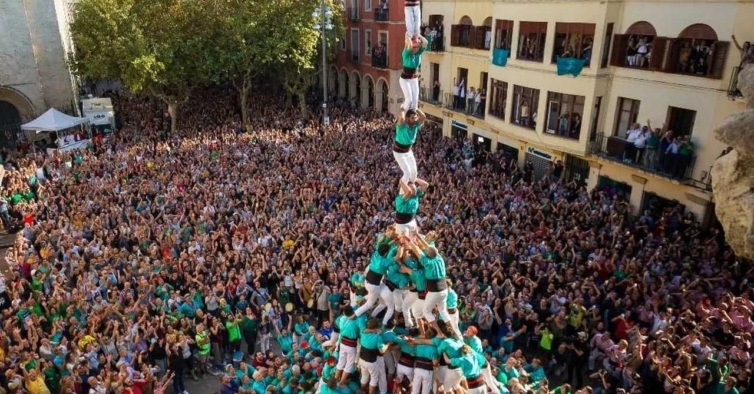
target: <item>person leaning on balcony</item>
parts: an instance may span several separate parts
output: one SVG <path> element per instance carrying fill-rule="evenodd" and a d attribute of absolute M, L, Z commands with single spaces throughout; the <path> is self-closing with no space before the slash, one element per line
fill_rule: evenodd
<path fill-rule="evenodd" d="M 748 64 L 754 64 L 754 47 L 752 47 L 749 41 L 744 42 L 741 46 L 733 34 L 731 37 L 734 44 L 739 51 L 741 56 L 741 58 L 739 67 L 742 68 Z"/>
<path fill-rule="evenodd" d="M 657 169 L 658 161 L 658 152 L 660 143 L 661 129 L 658 128 L 652 129 L 650 120 L 648 118 L 647 123 L 647 127 L 649 128 L 650 132 L 646 142 L 646 148 L 643 162 L 644 166 L 650 169 L 655 170 Z"/>
<path fill-rule="evenodd" d="M 484 102 L 485 96 L 484 89 L 480 88 L 477 92 L 477 94 L 475 97 L 474 110 L 474 114 L 478 116 L 482 116 L 482 112 L 484 111 L 484 105 L 483 100 Z"/>
<path fill-rule="evenodd" d="M 686 170 L 690 163 L 693 153 L 694 146 L 690 139 L 690 136 L 681 137 L 679 146 L 677 159 L 676 161 L 674 170 L 672 175 L 676 178 L 682 179 L 685 175 Z"/>
<path fill-rule="evenodd" d="M 465 110 L 466 102 L 466 92 L 467 94 L 466 88 L 465 81 L 463 78 L 462 81 L 459 91 L 459 105 L 457 109 L 462 111 Z"/>
<path fill-rule="evenodd" d="M 669 147 L 673 141 L 674 134 L 672 130 L 666 130 L 662 135 L 660 142 L 658 169 L 662 171 L 667 172 L 668 166 L 669 168 L 668 161 L 670 160 L 670 156 L 667 152 Z"/>
<path fill-rule="evenodd" d="M 466 96 L 467 98 L 467 102 L 466 109 L 468 113 L 473 114 L 474 108 L 474 101 L 476 96 L 476 92 L 474 87 L 470 87 L 468 91 Z"/>
<path fill-rule="evenodd" d="M 634 156 L 635 160 L 634 161 L 639 164 L 643 163 L 643 159 L 645 152 L 646 146 L 646 142 L 651 134 L 647 126 L 643 126 L 640 134 L 635 138 L 634 145 L 636 152 Z"/>
<path fill-rule="evenodd" d="M 627 132 L 626 144 L 624 145 L 623 160 L 625 162 L 634 162 L 636 157 L 636 151 L 634 143 L 641 133 L 642 132 L 641 127 L 638 123 L 634 123 L 631 128 Z"/>
<path fill-rule="evenodd" d="M 665 163 L 664 172 L 665 172 L 672 176 L 674 174 L 679 158 L 680 137 L 674 137 L 671 141 L 665 153 Z"/>

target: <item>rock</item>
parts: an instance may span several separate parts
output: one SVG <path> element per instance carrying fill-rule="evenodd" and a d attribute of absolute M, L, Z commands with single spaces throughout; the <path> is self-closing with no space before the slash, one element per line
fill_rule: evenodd
<path fill-rule="evenodd" d="M 743 94 L 747 101 L 747 111 L 729 116 L 715 131 L 716 137 L 721 141 L 731 146 L 734 150 L 716 161 L 712 170 L 712 184 L 716 207 L 716 214 L 725 231 L 726 239 L 739 257 L 754 259 L 754 65 L 749 65 L 739 73 L 738 87 Z"/>

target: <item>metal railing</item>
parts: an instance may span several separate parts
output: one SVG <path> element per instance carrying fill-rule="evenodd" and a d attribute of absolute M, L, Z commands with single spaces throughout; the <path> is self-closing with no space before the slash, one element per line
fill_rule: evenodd
<path fill-rule="evenodd" d="M 732 99 L 744 97 L 738 87 L 738 77 L 742 67 L 735 67 L 731 76 L 727 94 Z"/>
<path fill-rule="evenodd" d="M 693 171 L 696 158 L 693 154 L 689 157 L 662 152 L 658 149 L 654 152 L 647 149 L 638 149 L 631 143 L 620 137 L 614 136 L 607 136 L 602 133 L 598 133 L 595 140 L 590 143 L 589 150 L 590 154 L 634 168 L 662 177 L 684 181 L 692 180 Z"/>
<path fill-rule="evenodd" d="M 378 7 L 373 10 L 374 14 L 374 20 L 377 22 L 388 22 L 389 20 L 389 9 L 385 7 Z"/>
<path fill-rule="evenodd" d="M 448 109 L 481 119 L 485 119 L 485 112 L 486 99 L 478 103 L 474 101 L 470 102 L 467 98 L 456 97 L 451 93 L 446 93 L 443 102 L 443 107 Z"/>
<path fill-rule="evenodd" d="M 424 87 L 420 88 L 419 100 L 433 105 L 442 105 L 443 94 L 442 90 L 437 90 L 430 88 Z"/>
<path fill-rule="evenodd" d="M 371 60 L 372 67 L 377 68 L 384 69 L 388 68 L 388 62 L 387 55 L 383 53 L 382 55 L 372 55 Z"/>

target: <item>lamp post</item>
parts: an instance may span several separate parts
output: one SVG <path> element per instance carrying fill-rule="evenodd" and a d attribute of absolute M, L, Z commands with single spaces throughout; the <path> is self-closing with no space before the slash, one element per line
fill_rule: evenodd
<path fill-rule="evenodd" d="M 327 56 L 326 52 L 327 46 L 326 31 L 332 29 L 332 10 L 326 5 L 324 0 L 320 0 L 320 7 L 316 9 L 312 14 L 314 21 L 315 19 L 314 29 L 321 30 L 322 52 L 322 76 L 323 98 L 323 125 L 329 125 L 329 121 L 327 104 L 328 100 L 327 73 Z"/>

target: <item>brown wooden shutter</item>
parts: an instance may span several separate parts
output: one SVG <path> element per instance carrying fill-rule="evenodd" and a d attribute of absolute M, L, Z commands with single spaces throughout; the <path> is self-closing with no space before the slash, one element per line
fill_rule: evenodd
<path fill-rule="evenodd" d="M 478 26 L 474 28 L 476 29 L 475 33 L 475 42 L 473 46 L 471 47 L 478 49 L 484 49 L 485 35 L 486 35 L 487 27 L 483 26 Z"/>
<path fill-rule="evenodd" d="M 629 37 L 628 35 L 621 35 L 617 34 L 613 36 L 612 45 L 612 49 L 610 61 L 610 65 L 620 67 L 625 66 L 626 57 L 627 53 Z"/>
<path fill-rule="evenodd" d="M 728 54 L 730 43 L 726 41 L 718 41 L 713 44 L 714 45 L 709 67 L 710 69 L 709 76 L 713 78 L 719 79 L 723 78 L 724 73 L 725 69 L 725 65 Z"/>
<path fill-rule="evenodd" d="M 679 63 L 679 58 L 681 47 L 683 43 L 688 41 L 684 39 L 669 39 L 666 48 L 666 59 L 663 65 L 662 71 L 670 73 L 674 73 L 678 71 Z"/>
<path fill-rule="evenodd" d="M 657 70 L 661 70 L 662 68 L 668 53 L 668 46 L 670 39 L 666 37 L 655 37 L 652 43 L 651 56 L 649 67 L 651 69 Z"/>
<path fill-rule="evenodd" d="M 451 45 L 454 46 L 458 46 L 459 42 L 460 34 L 460 25 L 452 25 L 451 28 Z"/>

